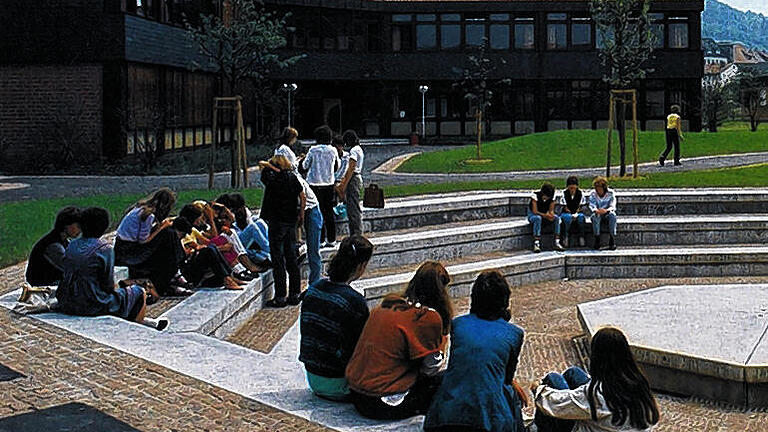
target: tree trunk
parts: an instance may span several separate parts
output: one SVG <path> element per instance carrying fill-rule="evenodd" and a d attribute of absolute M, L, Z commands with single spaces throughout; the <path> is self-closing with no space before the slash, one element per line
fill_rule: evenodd
<path fill-rule="evenodd" d="M 626 173 L 626 138 L 625 134 L 626 124 L 626 104 L 622 101 L 617 99 L 618 106 L 616 122 L 617 131 L 619 136 L 620 162 L 620 169 L 619 176 L 624 177 Z"/>
<path fill-rule="evenodd" d="M 481 155 L 482 125 L 482 110 L 478 108 L 476 115 L 476 122 L 477 144 L 477 158 L 479 161 L 482 157 Z"/>

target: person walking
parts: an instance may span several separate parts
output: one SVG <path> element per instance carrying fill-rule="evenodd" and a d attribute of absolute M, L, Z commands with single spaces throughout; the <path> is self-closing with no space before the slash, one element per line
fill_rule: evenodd
<path fill-rule="evenodd" d="M 351 130 L 347 130 L 343 135 L 343 140 L 346 147 L 350 148 L 347 167 L 346 171 L 336 187 L 339 196 L 343 198 L 347 211 L 349 231 L 350 235 L 360 235 L 363 233 L 362 224 L 362 215 L 360 203 L 360 191 L 362 187 L 362 172 L 364 160 L 364 154 L 358 137 L 355 131 Z"/>
<path fill-rule="evenodd" d="M 666 139 L 666 149 L 659 155 L 659 163 L 663 168 L 666 158 L 674 146 L 674 165 L 677 166 L 681 165 L 680 160 L 680 140 L 683 139 L 681 126 L 680 105 L 672 105 L 670 108 L 671 113 L 667 116 L 665 133 Z"/>
<path fill-rule="evenodd" d="M 340 164 L 340 160 L 337 150 L 331 145 L 332 131 L 327 125 L 318 127 L 314 132 L 317 144 L 311 147 L 301 163 L 301 167 L 308 170 L 306 179 L 317 197 L 323 218 L 323 228 L 321 234 L 321 240 L 325 247 L 336 247 L 336 230 L 333 210 L 334 204 L 334 190 L 335 180 L 334 173 Z"/>

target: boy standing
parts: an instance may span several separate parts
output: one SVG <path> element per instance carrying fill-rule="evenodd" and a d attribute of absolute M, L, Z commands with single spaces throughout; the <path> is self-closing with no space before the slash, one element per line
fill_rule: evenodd
<path fill-rule="evenodd" d="M 680 160 L 680 139 L 683 139 L 681 127 L 680 106 L 678 105 L 672 105 L 670 109 L 671 113 L 667 117 L 665 134 L 666 132 L 666 149 L 659 157 L 659 164 L 663 167 L 666 158 L 674 146 L 674 165 L 677 166 L 681 165 Z"/>

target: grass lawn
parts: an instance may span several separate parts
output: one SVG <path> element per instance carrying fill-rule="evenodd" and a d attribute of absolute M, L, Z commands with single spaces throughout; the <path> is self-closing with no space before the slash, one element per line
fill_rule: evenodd
<path fill-rule="evenodd" d="M 470 164 L 462 162 L 475 156 L 475 146 L 466 146 L 450 150 L 424 153 L 408 160 L 397 170 L 401 172 L 450 173 L 468 173 L 594 167 L 605 166 L 606 130 L 567 130 L 526 135 L 483 144 L 483 158 L 490 158 L 493 162 L 482 164 Z M 768 151 L 768 129 L 764 128 L 754 133 L 730 124 L 735 129 L 714 133 L 684 133 L 685 140 L 681 143 L 683 157 L 689 157 L 762 151 Z M 639 161 L 646 162 L 657 160 L 659 154 L 665 147 L 664 132 L 651 131 L 639 133 Z M 619 164 L 618 139 L 617 134 L 614 138 L 612 157 L 613 164 Z M 632 164 L 631 131 L 627 136 L 627 166 Z"/>
<path fill-rule="evenodd" d="M 131 194 L 129 195 L 103 195 L 84 198 L 66 198 L 3 203 L 0 207 L 0 269 L 25 260 L 35 241 L 51 229 L 57 210 L 68 205 L 87 206 L 102 206 L 111 212 L 112 228 L 115 228 L 126 208 L 142 196 Z M 696 187 L 768 187 L 768 163 L 744 167 L 719 169 L 715 170 L 649 174 L 636 180 L 630 178 L 620 179 L 614 178 L 610 180 L 611 186 L 617 188 Z M 396 186 L 384 186 L 386 196 L 393 197 L 445 192 L 480 190 L 525 189 L 530 190 L 538 189 L 544 180 L 552 182 L 558 189 L 564 188 L 564 178 L 516 181 L 487 181 L 452 183 Z M 178 203 L 184 204 L 197 199 L 213 199 L 227 190 L 191 190 L 178 193 Z M 261 203 L 262 189 L 245 189 L 246 201 L 250 207 L 256 207 Z M 589 188 L 590 179 L 582 179 L 583 188 Z"/>

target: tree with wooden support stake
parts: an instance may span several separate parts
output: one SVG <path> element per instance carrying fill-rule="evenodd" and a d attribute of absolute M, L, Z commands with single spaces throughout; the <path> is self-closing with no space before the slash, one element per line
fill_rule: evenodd
<path fill-rule="evenodd" d="M 234 97 L 218 97 L 214 98 L 213 112 L 213 136 L 209 159 L 209 167 L 208 188 L 212 189 L 214 185 L 214 176 L 218 138 L 219 137 L 217 123 L 218 115 L 221 111 L 234 113 L 235 122 L 234 133 L 231 144 L 233 158 L 232 159 L 231 186 L 235 188 L 249 187 L 247 154 L 245 142 L 245 129 L 243 121 L 242 108 L 242 99 L 239 95 Z M 242 177 L 239 175 L 242 170 Z"/>
<path fill-rule="evenodd" d="M 606 176 L 610 176 L 612 139 L 614 120 L 619 136 L 620 162 L 620 176 L 626 176 L 626 115 L 627 105 L 631 105 L 632 112 L 633 144 L 633 177 L 638 177 L 637 93 L 636 88 L 640 80 L 644 79 L 652 70 L 646 66 L 652 56 L 654 44 L 654 36 L 651 30 L 651 22 L 648 13 L 651 3 L 647 0 L 590 0 L 591 15 L 597 29 L 599 54 L 603 71 L 603 80 L 610 84 L 609 111 L 609 123 L 607 139 L 607 149 Z"/>

